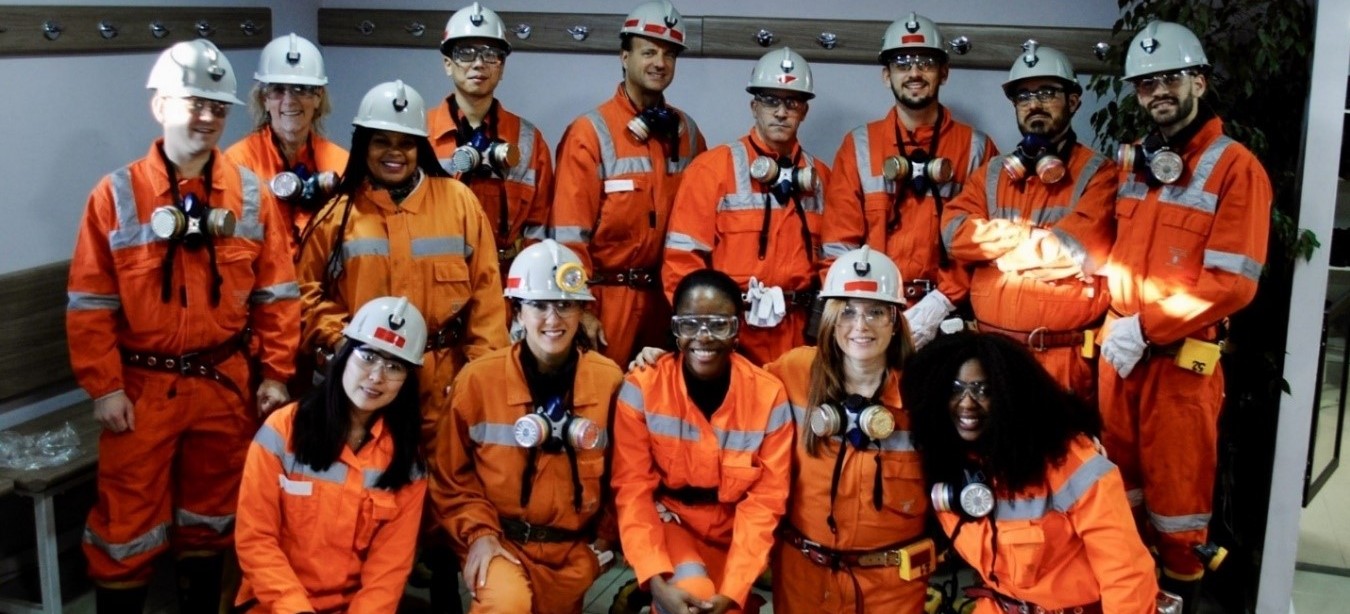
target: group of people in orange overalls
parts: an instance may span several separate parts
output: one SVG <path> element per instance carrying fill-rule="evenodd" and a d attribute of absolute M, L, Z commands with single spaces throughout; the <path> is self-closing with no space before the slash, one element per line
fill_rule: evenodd
<path fill-rule="evenodd" d="M 329 84 L 319 48 L 292 33 L 264 47 L 249 102 L 257 129 L 224 152 L 217 146 L 238 82 L 225 54 L 204 38 L 165 49 L 150 73 L 151 111 L 164 130 L 146 157 L 108 175 L 91 194 L 72 260 L 67 319 L 72 363 L 102 425 L 97 501 L 83 537 L 100 611 L 142 611 L 155 557 L 173 551 L 182 612 L 395 612 L 417 561 L 429 573 L 434 611 L 460 611 L 457 575 L 470 590 L 472 612 L 580 612 L 587 589 L 620 553 L 657 613 L 756 611 L 764 600 L 751 588 L 770 569 L 773 607 L 788 612 L 922 611 L 942 552 L 951 550 L 977 571 L 976 612 L 1152 612 L 1175 593 L 1192 612 L 1203 573 L 1224 381 L 1219 363 L 1227 316 L 1251 301 L 1264 259 L 1271 189 L 1262 167 L 1205 103 L 1209 66 L 1197 36 L 1177 23 L 1151 22 L 1130 42 L 1124 74 L 1151 121 L 1150 132 L 1109 159 L 1079 141 L 1070 124 L 1083 90 L 1066 55 L 1028 40 L 1003 85 L 1023 138 L 1008 155 L 938 102 L 949 73 L 948 45 L 934 22 L 911 12 L 887 28 L 877 60 L 895 103 L 887 116 L 848 132 L 830 165 L 796 140 L 815 93 L 811 65 L 791 48 L 772 49 L 755 64 L 747 88 L 753 125 L 744 137 L 709 150 L 693 119 L 664 100 L 687 36 L 683 17 L 668 0 L 637 5 L 620 28 L 622 78 L 612 98 L 568 125 L 554 159 L 541 131 L 494 98 L 511 50 L 502 18 L 477 2 L 452 14 L 440 48 L 453 91 L 433 106 L 402 80 L 377 84 L 359 103 L 349 153 L 323 135 Z"/>

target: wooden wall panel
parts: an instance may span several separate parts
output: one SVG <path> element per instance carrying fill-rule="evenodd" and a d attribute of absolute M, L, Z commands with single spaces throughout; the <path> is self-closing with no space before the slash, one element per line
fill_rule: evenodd
<path fill-rule="evenodd" d="M 65 328 L 66 294 L 69 260 L 0 275 L 0 400 L 12 398 L 72 378 L 69 362 Z"/>
<path fill-rule="evenodd" d="M 173 42 L 204 36 L 221 48 L 261 47 L 272 39 L 272 16 L 269 8 L 211 7 L 129 7 L 0 5 L 0 56 L 49 55 L 162 50 Z M 59 35 L 50 39 L 46 32 L 48 25 L 59 29 Z M 106 37 L 100 26 L 109 26 L 115 29 L 116 35 Z M 162 36 L 156 36 L 151 27 L 152 22 L 163 26 Z M 199 33 L 198 24 L 206 25 Z"/>

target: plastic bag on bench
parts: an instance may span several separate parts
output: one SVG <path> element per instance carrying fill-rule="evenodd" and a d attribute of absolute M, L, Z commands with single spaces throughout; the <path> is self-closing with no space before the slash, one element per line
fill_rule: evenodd
<path fill-rule="evenodd" d="M 60 465 L 69 461 L 79 453 L 79 437 L 68 421 L 60 428 L 29 435 L 25 435 L 10 431 L 0 431 L 0 467 L 21 470 L 32 470 Z"/>

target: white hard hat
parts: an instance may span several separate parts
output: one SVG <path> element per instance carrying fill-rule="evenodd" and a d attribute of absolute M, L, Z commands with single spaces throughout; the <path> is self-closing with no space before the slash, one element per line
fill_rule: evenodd
<path fill-rule="evenodd" d="M 814 97 L 811 68 L 804 57 L 789 48 L 785 47 L 780 50 L 774 50 L 767 53 L 758 60 L 752 72 L 751 78 L 746 88 L 747 92 L 753 93 L 758 89 L 774 89 L 800 92 L 808 99 Z"/>
<path fill-rule="evenodd" d="M 1124 78 L 1128 80 L 1152 74 L 1175 71 L 1183 68 L 1200 67 L 1208 67 L 1209 63 L 1199 40 L 1192 31 L 1182 25 L 1170 22 L 1155 21 L 1149 23 L 1132 39 L 1126 55 Z"/>
<path fill-rule="evenodd" d="M 586 286 L 587 279 L 584 267 L 580 259 L 573 251 L 552 239 L 546 239 L 523 249 L 512 262 L 506 281 L 505 297 L 530 300 L 569 300 L 592 301 L 595 299 Z"/>
<path fill-rule="evenodd" d="M 366 93 L 361 102 L 356 116 L 353 120 L 353 125 L 374 129 L 385 130 L 426 137 L 426 113 L 424 101 L 420 94 L 410 86 L 405 85 L 401 80 L 379 84 Z"/>
<path fill-rule="evenodd" d="M 935 22 L 912 11 L 906 18 L 894 21 L 887 29 L 884 34 L 878 60 L 884 63 L 890 52 L 905 49 L 925 49 L 938 51 L 945 60 L 947 53 L 944 44 L 944 39 Z"/>
<path fill-rule="evenodd" d="M 903 285 L 899 269 L 885 253 L 873 251 L 869 246 L 864 245 L 837 258 L 828 271 L 823 290 L 818 294 L 822 298 L 855 298 L 876 300 L 904 306 Z"/>
<path fill-rule="evenodd" d="M 630 34 L 670 42 L 683 49 L 687 48 L 685 41 L 686 32 L 682 16 L 668 0 L 654 0 L 638 5 L 628 14 L 620 31 L 620 35 Z"/>
<path fill-rule="evenodd" d="M 177 43 L 162 52 L 153 67 L 148 79 L 146 87 L 167 96 L 194 97 L 235 104 L 244 104 L 236 95 L 237 81 L 230 62 L 214 44 L 204 38 Z"/>
<path fill-rule="evenodd" d="M 440 49 L 443 55 L 449 52 L 449 43 L 454 40 L 468 38 L 480 38 L 496 40 L 502 43 L 509 53 L 511 47 L 505 35 L 506 31 L 503 22 L 497 13 L 482 6 L 476 1 L 470 6 L 455 12 L 449 19 L 446 24 Z"/>
<path fill-rule="evenodd" d="M 323 86 L 328 83 L 323 58 L 318 48 L 310 41 L 293 33 L 273 40 L 262 49 L 257 70 L 253 78 L 261 83 L 293 84 L 317 86 Z"/>
<path fill-rule="evenodd" d="M 1060 51 L 1047 47 L 1042 47 L 1036 40 L 1027 40 L 1022 46 L 1024 52 L 1014 62 L 1010 70 L 1008 78 L 1002 85 L 1005 94 L 1011 98 L 1015 82 L 1025 79 L 1040 77 L 1054 78 L 1065 82 L 1071 93 L 1081 93 L 1081 85 L 1078 83 L 1074 69 L 1068 57 Z"/>
<path fill-rule="evenodd" d="M 427 327 L 423 316 L 415 306 L 411 305 L 406 297 L 385 297 L 374 298 L 362 306 L 343 330 L 345 337 L 415 365 L 422 365 L 427 341 Z"/>

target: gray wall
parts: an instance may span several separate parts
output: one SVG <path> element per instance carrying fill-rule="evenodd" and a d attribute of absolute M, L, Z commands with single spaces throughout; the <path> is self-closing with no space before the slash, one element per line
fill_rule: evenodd
<path fill-rule="evenodd" d="M 55 57 L 0 58 L 0 146 L 3 150 L 0 179 L 5 195 L 0 201 L 0 274 L 68 258 L 81 212 L 90 189 L 102 175 L 144 154 L 159 131 L 151 116 L 144 82 L 155 53 L 135 53 Z M 827 2 L 804 0 L 746 0 L 735 3 L 711 0 L 679 0 L 677 6 L 688 15 L 733 15 L 874 20 L 893 20 L 913 9 L 942 23 L 1025 25 L 1030 37 L 1038 26 L 1110 28 L 1118 12 L 1114 0 L 1021 0 L 1012 12 L 1004 0 L 914 0 L 906 5 L 878 0 Z M 505 106 L 537 124 L 553 147 L 569 121 L 610 96 L 620 76 L 617 48 L 613 56 L 522 53 L 510 57 L 498 95 Z M 342 144 L 350 138 L 348 124 L 363 93 L 378 82 L 401 77 L 431 101 L 442 99 L 451 87 L 434 50 L 335 47 L 325 50 L 335 111 L 328 123 L 331 135 Z M 811 153 L 831 160 L 845 131 L 883 115 L 893 102 L 876 66 L 818 64 L 813 67 L 818 94 L 800 138 Z M 690 58 L 680 62 L 668 100 L 695 116 L 711 145 L 737 138 L 750 127 L 748 97 L 743 90 L 752 61 Z M 990 133 L 1003 150 L 1015 145 L 1017 134 L 1010 107 L 998 88 L 1006 73 L 992 70 L 955 70 L 941 96 L 958 117 Z M 264 3 L 273 9 L 274 35 L 294 31 L 317 40 L 317 8 L 394 8 L 443 10 L 469 4 L 467 0 L 407 0 L 375 3 L 368 0 L 289 0 Z M 488 5 L 498 10 L 624 13 L 636 0 L 498 0 Z M 121 1 L 117 4 L 244 6 L 261 4 L 255 0 Z M 230 118 L 222 144 L 233 143 L 249 130 L 248 114 L 240 108 Z M 252 76 L 258 50 L 232 50 L 227 53 L 241 77 Z M 1092 134 L 1086 118 L 1097 103 L 1089 99 L 1074 123 L 1081 136 Z M 19 2 L 0 0 L 0 4 L 93 4 L 87 0 L 74 2 Z M 240 83 L 241 95 L 249 85 L 246 77 Z"/>

